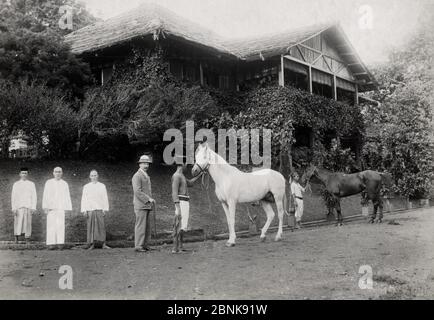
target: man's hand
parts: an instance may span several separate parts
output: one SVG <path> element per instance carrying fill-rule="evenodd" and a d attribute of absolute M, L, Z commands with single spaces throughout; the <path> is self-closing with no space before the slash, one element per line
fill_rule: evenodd
<path fill-rule="evenodd" d="M 103 216 L 105 217 L 108 212 L 109 211 L 103 211 Z"/>
<path fill-rule="evenodd" d="M 155 201 L 155 199 L 151 198 L 150 198 L 149 201 L 150 202 L 153 204 L 157 203 Z"/>
<path fill-rule="evenodd" d="M 181 209 L 180 204 L 178 201 L 176 204 L 175 202 L 176 213 L 180 213 L 179 214 L 181 213 Z"/>
<path fill-rule="evenodd" d="M 88 216 L 88 212 L 86 211 L 83 212 L 84 217 L 87 217 Z"/>

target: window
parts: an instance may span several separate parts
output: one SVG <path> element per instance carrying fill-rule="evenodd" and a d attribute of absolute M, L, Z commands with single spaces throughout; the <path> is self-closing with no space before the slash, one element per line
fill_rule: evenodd
<path fill-rule="evenodd" d="M 113 73 L 113 66 L 105 68 L 104 67 L 101 71 L 101 85 L 103 85 L 107 83 L 112 77 Z"/>
<path fill-rule="evenodd" d="M 223 90 L 228 90 L 230 88 L 229 81 L 229 76 L 225 75 L 220 75 L 219 78 L 219 88 Z"/>

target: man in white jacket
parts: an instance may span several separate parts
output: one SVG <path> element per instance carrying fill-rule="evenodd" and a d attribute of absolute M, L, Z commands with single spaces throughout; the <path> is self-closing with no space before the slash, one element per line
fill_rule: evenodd
<path fill-rule="evenodd" d="M 54 178 L 47 181 L 44 190 L 42 207 L 47 216 L 47 220 L 46 243 L 50 250 L 56 249 L 56 244 L 61 250 L 65 242 L 65 211 L 72 211 L 72 206 L 68 184 L 62 179 L 63 171 L 61 167 L 56 167 L 53 172 Z"/>
<path fill-rule="evenodd" d="M 18 243 L 19 237 L 24 233 L 27 244 L 30 240 L 32 229 L 32 215 L 36 210 L 37 198 L 35 184 L 28 180 L 28 168 L 21 168 L 19 176 L 20 176 L 20 180 L 14 183 L 12 190 L 11 201 L 12 211 L 14 214 L 14 229 L 15 243 Z"/>
<path fill-rule="evenodd" d="M 109 209 L 109 205 L 106 187 L 103 183 L 98 182 L 98 173 L 96 170 L 92 170 L 89 177 L 91 182 L 85 185 L 83 188 L 81 203 L 81 211 L 87 218 L 87 241 L 89 245 L 89 250 L 95 249 L 95 244 L 102 243 L 102 249 L 111 249 L 106 244 L 106 232 L 104 218 Z"/>

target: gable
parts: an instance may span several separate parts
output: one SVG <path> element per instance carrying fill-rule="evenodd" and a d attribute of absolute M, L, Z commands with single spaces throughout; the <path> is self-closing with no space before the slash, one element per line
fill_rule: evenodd
<path fill-rule="evenodd" d="M 324 71 L 335 74 L 345 79 L 353 81 L 354 77 L 336 48 L 331 43 L 323 33 L 321 33 L 299 44 L 295 45 L 289 49 L 289 55 L 303 62 L 307 63 Z"/>

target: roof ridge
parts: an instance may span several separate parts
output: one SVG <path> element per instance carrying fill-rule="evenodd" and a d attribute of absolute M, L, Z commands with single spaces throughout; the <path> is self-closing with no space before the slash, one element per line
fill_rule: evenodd
<path fill-rule="evenodd" d="M 273 36 L 281 35 L 286 34 L 289 32 L 306 31 L 307 28 L 317 30 L 322 30 L 323 31 L 335 26 L 339 24 L 338 23 L 330 22 L 328 23 L 320 23 L 312 25 L 308 25 L 294 28 L 287 28 L 277 32 L 270 32 L 258 35 L 253 35 L 241 37 L 225 38 L 225 41 L 230 42 L 244 41 L 257 40 L 265 38 L 269 38 Z"/>

